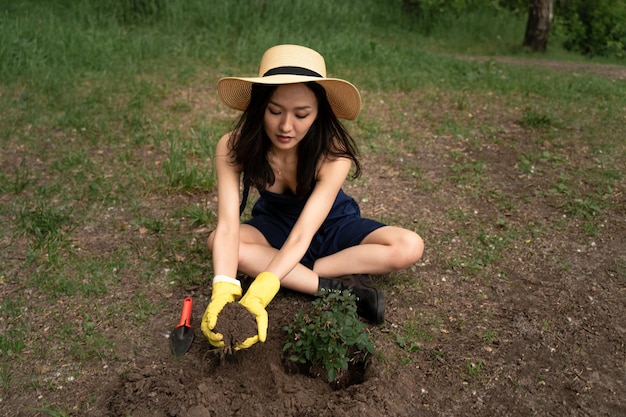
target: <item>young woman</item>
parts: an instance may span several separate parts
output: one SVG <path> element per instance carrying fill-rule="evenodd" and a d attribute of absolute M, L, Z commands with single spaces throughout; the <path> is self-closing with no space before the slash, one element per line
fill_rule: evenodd
<path fill-rule="evenodd" d="M 255 278 L 240 303 L 256 316 L 259 333 L 234 348 L 242 349 L 266 340 L 268 317 L 265 309 L 281 287 L 309 294 L 322 290 L 349 289 L 357 296 L 357 311 L 364 319 L 379 324 L 384 321 L 384 294 L 373 286 L 369 274 L 384 274 L 407 267 L 419 259 L 423 251 L 423 241 L 415 232 L 361 217 L 357 203 L 343 192 L 342 186 L 354 165 L 353 178 L 361 173 L 355 143 L 338 118 L 354 120 L 360 111 L 361 99 L 357 88 L 345 80 L 326 77 L 325 61 L 320 54 L 308 48 L 294 45 L 279 45 L 267 50 L 262 58 L 258 78 L 227 77 L 218 81 L 218 94 L 225 105 L 244 112 L 235 128 L 218 141 L 215 157 L 218 195 L 218 219 L 216 228 L 208 238 L 208 247 L 213 256 L 214 275 L 211 300 L 203 317 L 201 329 L 212 345 L 223 346 L 222 335 L 213 331 L 219 314 L 226 303 L 238 300 L 242 294 L 240 282 L 235 278 L 238 271 Z M 253 207 L 251 220 L 240 225 L 240 181 L 243 176 L 244 190 L 251 184 L 259 190 L 260 197 Z"/>

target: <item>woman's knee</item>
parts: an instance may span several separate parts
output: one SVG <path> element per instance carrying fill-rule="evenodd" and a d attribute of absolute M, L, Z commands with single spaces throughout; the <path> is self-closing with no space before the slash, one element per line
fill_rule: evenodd
<path fill-rule="evenodd" d="M 413 235 L 411 239 L 412 241 L 412 246 L 411 248 L 413 256 L 413 259 L 411 263 L 414 263 L 418 261 L 423 256 L 424 248 L 424 242 L 422 238 L 416 233 L 412 233 Z"/>
<path fill-rule="evenodd" d="M 214 240 L 215 238 L 215 230 L 214 230 L 212 231 L 211 231 L 207 239 L 206 246 L 207 244 L 207 249 L 209 253 L 212 253 Z"/>
<path fill-rule="evenodd" d="M 422 257 L 424 249 L 424 243 L 422 238 L 417 234 L 407 229 L 394 244 L 393 268 L 397 270 L 405 268 L 415 263 Z"/>

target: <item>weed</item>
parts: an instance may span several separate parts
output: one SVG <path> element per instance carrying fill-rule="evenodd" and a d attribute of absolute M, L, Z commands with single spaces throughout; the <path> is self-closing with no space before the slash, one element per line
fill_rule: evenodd
<path fill-rule="evenodd" d="M 0 353 L 5 354 L 9 356 L 16 355 L 21 353 L 24 347 L 24 336 L 22 332 L 15 330 L 5 331 L 0 337 Z"/>
<path fill-rule="evenodd" d="M 605 208 L 606 204 L 602 195 L 592 193 L 584 195 L 574 186 L 573 181 L 567 173 L 561 173 L 558 180 L 554 182 L 553 186 L 548 190 L 548 195 L 559 196 L 564 200 L 558 205 L 568 214 L 586 219 L 594 218 Z"/>
<path fill-rule="evenodd" d="M 498 334 L 496 330 L 486 330 L 484 333 L 483 338 L 483 342 L 487 345 L 489 345 L 495 342 L 498 338 Z"/>
<path fill-rule="evenodd" d="M 593 198 L 586 197 L 582 198 L 577 198 L 567 201 L 563 206 L 566 212 L 575 216 L 586 218 L 592 218 L 601 212 L 603 203 L 600 201 Z"/>
<path fill-rule="evenodd" d="M 415 353 L 421 351 L 423 342 L 429 343 L 433 341 L 433 337 L 420 328 L 422 323 L 412 320 L 404 322 L 400 330 L 396 335 L 396 344 L 403 350 L 408 353 Z"/>
<path fill-rule="evenodd" d="M 463 222 L 467 221 L 469 217 L 467 213 L 465 211 L 460 208 L 451 208 L 446 211 L 447 214 L 450 219 L 458 221 Z"/>
<path fill-rule="evenodd" d="M 14 194 L 18 194 L 25 190 L 31 182 L 30 175 L 31 177 L 31 171 L 26 165 L 25 159 L 22 159 L 20 163 L 19 167 L 14 170 L 14 175 L 10 177 L 0 171 L 0 192 L 9 192 Z"/>
<path fill-rule="evenodd" d="M 42 270 L 33 272 L 30 282 L 32 286 L 45 293 L 58 297 L 62 295 L 73 295 L 77 293 L 78 289 L 77 290 L 78 285 L 76 281 L 66 276 L 63 272 L 52 269 L 51 271 Z"/>
<path fill-rule="evenodd" d="M 541 372 L 538 376 L 538 380 L 537 385 L 544 386 L 546 385 L 547 377 L 542 373 Z"/>
<path fill-rule="evenodd" d="M 139 227 L 140 233 L 145 233 L 149 231 L 153 233 L 158 234 L 165 230 L 165 225 L 164 221 L 160 218 L 139 218 L 141 219 L 131 221 L 132 225 Z"/>
<path fill-rule="evenodd" d="M 600 232 L 600 228 L 596 223 L 589 221 L 583 221 L 582 224 L 583 231 L 590 237 L 595 237 L 599 236 Z"/>
<path fill-rule="evenodd" d="M 444 352 L 442 350 L 438 349 L 432 349 L 431 348 L 430 353 L 434 359 L 439 360 L 444 360 L 445 356 L 446 356 Z"/>
<path fill-rule="evenodd" d="M 46 414 L 51 416 L 52 417 L 68 417 L 71 415 L 60 408 L 55 406 L 55 407 L 50 408 L 46 407 L 35 409 L 35 411 L 38 411 Z"/>
<path fill-rule="evenodd" d="M 454 175 L 454 180 L 459 183 L 469 183 L 473 184 L 477 183 L 485 169 L 486 166 L 484 162 L 478 161 L 468 162 L 464 164 L 453 164 L 451 168 Z"/>
<path fill-rule="evenodd" d="M 19 210 L 17 214 L 17 228 L 27 235 L 33 236 L 36 240 L 36 247 L 43 247 L 47 242 L 62 239 L 64 235 L 63 228 L 70 220 L 70 216 L 62 210 L 52 207 L 44 200 L 38 200 L 33 205 L 29 204 L 23 205 Z"/>
<path fill-rule="evenodd" d="M 552 118 L 548 115 L 534 108 L 526 108 L 524 112 L 518 123 L 524 127 L 531 128 L 547 128 L 552 126 L 553 122 Z"/>
<path fill-rule="evenodd" d="M 183 209 L 183 216 L 187 217 L 191 222 L 192 226 L 203 226 L 210 225 L 214 218 L 214 214 L 209 208 L 209 206 L 206 202 L 201 204 L 196 204 L 187 208 Z"/>
<path fill-rule="evenodd" d="M 69 152 L 61 157 L 61 159 L 55 162 L 51 166 L 51 168 L 61 173 L 65 173 L 79 167 L 83 171 L 94 168 L 94 165 L 87 157 L 85 149 L 79 149 L 81 150 Z"/>
<path fill-rule="evenodd" d="M 484 361 L 480 360 L 475 361 L 467 358 L 464 370 L 462 374 L 462 379 L 466 381 L 475 379 L 480 378 L 484 367 Z"/>
<path fill-rule="evenodd" d="M 403 350 L 408 353 L 413 353 L 421 351 L 421 346 L 416 342 L 404 336 L 398 335 L 396 335 L 396 344 Z"/>
<path fill-rule="evenodd" d="M 478 160 L 472 160 L 461 152 L 457 151 L 451 151 L 450 154 L 455 161 L 455 163 L 451 165 L 451 170 L 453 174 L 452 180 L 460 184 L 466 184 L 475 187 L 480 184 L 487 166 L 485 162 Z"/>
<path fill-rule="evenodd" d="M 487 192 L 487 198 L 497 204 L 501 211 L 505 212 L 509 212 L 513 211 L 516 207 L 513 196 L 506 194 L 500 189 L 492 189 Z M 502 223 L 502 219 L 498 219 L 498 223 L 500 224 Z"/>
<path fill-rule="evenodd" d="M 626 259 L 622 258 L 623 259 L 615 259 L 612 266 L 610 270 L 612 274 L 613 273 L 618 275 L 617 276 L 622 278 L 626 278 Z"/>
<path fill-rule="evenodd" d="M 535 172 L 535 166 L 532 160 L 532 157 L 528 155 L 519 155 L 518 158 L 518 168 L 522 173 L 527 174 L 534 174 Z"/>

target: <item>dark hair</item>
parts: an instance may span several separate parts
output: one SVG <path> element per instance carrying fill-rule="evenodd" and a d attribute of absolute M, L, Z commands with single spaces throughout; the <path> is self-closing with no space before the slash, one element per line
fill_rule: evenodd
<path fill-rule="evenodd" d="M 344 157 L 351 159 L 355 166 L 352 178 L 357 178 L 361 173 L 361 167 L 358 158 L 358 151 L 354 140 L 334 113 L 327 98 L 325 89 L 319 84 L 314 82 L 309 82 L 304 84 L 315 94 L 318 104 L 318 115 L 306 135 L 298 145 L 297 186 L 296 193 L 297 197 L 305 197 L 312 189 L 315 182 L 316 171 L 320 158 L 325 157 L 335 158 Z M 278 85 L 252 84 L 250 103 L 237 123 L 229 142 L 230 153 L 234 164 L 242 167 L 244 173 L 257 188 L 262 189 L 275 182 L 275 177 L 267 158 L 271 143 L 265 132 L 263 124 L 266 107 Z"/>

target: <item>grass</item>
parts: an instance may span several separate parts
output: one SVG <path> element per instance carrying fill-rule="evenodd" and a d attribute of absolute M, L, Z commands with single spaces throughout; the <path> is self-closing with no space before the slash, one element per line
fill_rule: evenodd
<path fill-rule="evenodd" d="M 626 87 L 605 77 L 557 73 L 544 69 L 456 59 L 455 54 L 527 56 L 519 50 L 524 22 L 520 17 L 471 14 L 460 24 L 432 27 L 427 37 L 401 11 L 400 2 L 355 1 L 283 2 L 212 2 L 210 13 L 205 1 L 147 1 L 151 11 L 122 7 L 140 2 L 86 2 L 25 0 L 0 6 L 0 239 L 1 315 L 5 329 L 0 336 L 0 380 L 6 393 L 27 383 L 14 380 L 20 366 L 31 358 L 24 345 L 31 326 L 21 317 L 38 309 L 29 302 L 73 305 L 75 323 L 51 327 L 47 336 L 36 340 L 42 361 L 53 361 L 55 349 L 45 350 L 45 344 L 65 345 L 74 360 L 87 363 L 115 357 L 116 345 L 109 341 L 109 326 L 128 315 L 137 327 L 159 313 L 164 303 L 157 298 L 174 287 L 204 286 L 213 266 L 194 229 L 215 226 L 213 152 L 216 141 L 232 126 L 235 114 L 218 104 L 213 86 L 220 75 L 253 74 L 261 51 L 274 44 L 288 42 L 307 44 L 325 54 L 330 72 L 354 81 L 363 90 L 364 114 L 349 126 L 359 139 L 364 155 L 385 161 L 419 196 L 427 194 L 442 208 L 430 218 L 403 219 L 409 226 L 431 232 L 427 244 L 442 271 L 470 282 L 486 283 L 507 279 L 501 273 L 510 251 L 550 235 L 578 227 L 591 239 L 603 234 L 603 220 L 619 211 L 623 185 Z M 413 317 L 398 331 L 393 342 L 407 355 L 430 351 L 435 359 L 444 356 L 437 344 L 446 334 L 431 335 L 431 325 Z M 506 163 L 486 157 L 488 146 L 506 149 L 515 176 L 526 179 L 526 189 L 509 189 L 493 180 Z M 485 371 L 484 363 L 470 355 L 461 372 L 466 380 L 477 380 Z M 510 215 L 539 204 L 546 212 L 544 218 L 527 220 Z M 369 175 L 354 183 L 356 187 L 367 188 L 380 167 L 369 167 Z M 501 334 L 497 328 L 482 332 L 485 345 Z M 625 261 L 616 259 L 612 273 L 625 277 Z M 51 306 L 49 314 L 53 323 L 61 322 L 64 312 Z M 486 215 L 473 207 L 488 200 L 493 209 Z M 543 58 L 573 58 L 557 49 Z M 510 136 L 518 128 L 523 141 L 511 145 Z M 426 150 L 440 159 L 415 159 Z M 132 295 L 120 294 L 129 286 L 137 285 Z M 43 411 L 53 415 L 65 415 L 54 407 Z M 29 289 L 32 299 L 13 295 Z M 402 218 L 393 214 L 380 213 L 379 218 Z M 571 162 L 572 149 L 583 155 Z M 405 279 L 393 284 L 418 286 Z"/>
<path fill-rule="evenodd" d="M 465 368 L 462 374 L 462 378 L 466 381 L 474 380 L 480 378 L 484 368 L 485 364 L 482 360 L 475 360 L 467 359 L 466 361 Z"/>

